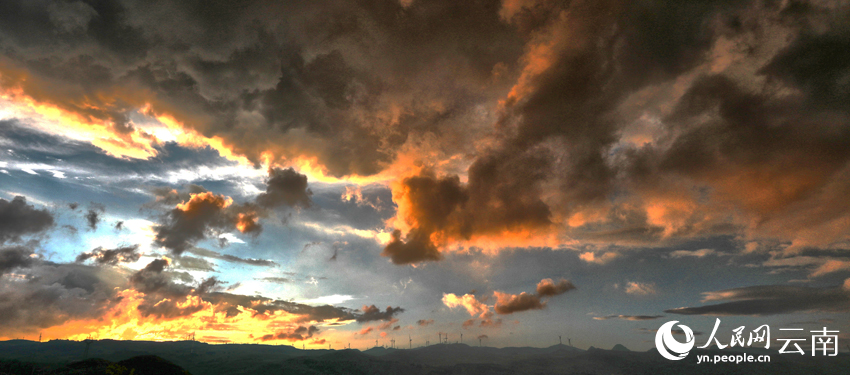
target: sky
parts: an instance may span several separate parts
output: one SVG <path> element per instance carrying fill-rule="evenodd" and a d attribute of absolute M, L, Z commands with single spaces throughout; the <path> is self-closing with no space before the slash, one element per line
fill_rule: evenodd
<path fill-rule="evenodd" d="M 580 347 L 650 349 L 658 326 L 675 319 L 693 328 L 700 346 L 719 317 L 722 341 L 738 326 L 840 330 L 843 339 L 850 338 L 850 6 L 846 1 L 721 1 L 377 0 L 286 2 L 258 1 L 11 1 L 0 2 L 0 317 L 0 338 L 182 340 L 191 335 L 207 343 L 256 343 L 321 348 L 424 345 L 441 339 L 493 346 L 549 346 L 562 341 Z"/>

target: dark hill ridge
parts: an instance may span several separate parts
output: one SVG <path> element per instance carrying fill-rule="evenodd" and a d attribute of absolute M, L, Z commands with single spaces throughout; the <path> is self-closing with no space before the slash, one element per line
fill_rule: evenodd
<path fill-rule="evenodd" d="M 353 350 L 303 350 L 287 346 L 239 344 L 213 345 L 191 341 L 175 342 L 148 342 L 104 340 L 91 342 L 89 360 L 83 360 L 85 346 L 82 342 L 57 340 L 43 343 L 16 340 L 0 342 L 0 374 L 60 374 L 109 373 L 125 375 L 122 369 L 134 370 L 133 375 L 156 374 L 182 374 L 184 370 L 196 375 L 215 374 L 504 374 L 697 374 L 705 373 L 758 374 L 784 373 L 793 374 L 845 374 L 850 362 L 850 356 L 844 353 L 837 357 L 808 357 L 784 355 L 771 351 L 772 362 L 767 364 L 756 363 L 705 365 L 696 363 L 696 354 L 737 354 L 726 350 L 694 350 L 686 360 L 674 362 L 664 359 L 654 350 L 639 352 L 624 350 L 620 344 L 609 350 L 591 348 L 586 351 L 566 345 L 556 345 L 544 348 L 522 347 L 499 348 L 471 346 L 463 344 L 440 344 L 411 349 L 373 348 L 365 351 Z"/>
<path fill-rule="evenodd" d="M 68 375 L 98 375 L 102 374 L 119 375 L 190 375 L 189 372 L 170 362 L 159 357 L 151 355 L 144 355 L 130 358 L 116 363 L 107 360 L 96 358 L 87 359 L 54 368 L 50 366 L 40 366 L 29 363 L 22 366 L 20 361 L 0 361 L 0 374 L 23 374 Z"/>

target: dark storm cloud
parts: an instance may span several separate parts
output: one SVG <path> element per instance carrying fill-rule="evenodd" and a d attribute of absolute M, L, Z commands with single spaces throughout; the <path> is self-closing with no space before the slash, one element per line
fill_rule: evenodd
<path fill-rule="evenodd" d="M 512 63 L 522 52 L 522 39 L 499 17 L 500 1 L 491 0 L 472 3 L 445 1 L 412 4 L 406 7 L 395 1 L 342 2 L 324 1 L 308 4 L 259 1 L 240 4 L 172 1 L 149 4 L 145 2 L 78 4 L 58 3 L 35 8 L 22 1 L 4 4 L 4 14 L 14 14 L 0 28 L 5 48 L 26 53 L 9 54 L 10 64 L 23 68 L 38 79 L 7 82 L 7 86 L 25 81 L 27 93 L 65 109 L 110 122 L 117 142 L 133 145 L 130 134 L 142 134 L 125 120 L 132 109 L 150 103 L 154 112 L 168 112 L 203 134 L 220 136 L 229 147 L 257 162 L 268 155 L 275 159 L 299 157 L 302 153 L 315 157 L 334 175 L 376 173 L 393 158 L 394 151 L 412 135 L 437 130 L 471 113 L 474 106 L 484 98 L 474 90 L 488 83 L 495 65 Z M 397 104 L 407 108 L 403 117 L 394 120 L 385 115 Z M 259 116 L 249 132 L 239 128 L 244 115 Z M 38 92 L 38 85 L 65 87 L 61 93 Z M 120 96 L 120 100 L 97 100 L 107 96 Z M 57 43 L 66 48 L 60 53 L 54 47 Z M 446 89 L 453 95 L 439 94 Z"/>
<path fill-rule="evenodd" d="M 801 287 L 778 285 L 768 285 L 747 287 L 704 293 L 704 302 L 713 301 L 729 301 L 720 303 L 694 307 L 684 307 L 666 310 L 666 313 L 690 315 L 751 315 L 756 316 L 795 313 L 802 312 L 843 312 L 850 311 L 850 290 L 842 287 L 822 288 Z"/>
<path fill-rule="evenodd" d="M 382 320 L 387 321 L 392 321 L 395 315 L 401 313 L 405 311 L 403 308 L 397 307 L 394 308 L 390 306 L 387 307 L 385 311 L 382 311 L 374 305 L 367 306 L 365 305 L 361 309 L 362 313 L 356 318 L 357 322 L 363 323 L 366 322 Z"/>
<path fill-rule="evenodd" d="M 395 198 L 403 224 L 383 252 L 397 265 L 440 259 L 446 245 L 484 238 L 498 244 L 521 233 L 528 238 L 555 237 L 539 246 L 561 246 L 564 238 L 604 243 L 656 245 L 702 236 L 732 235 L 794 242 L 788 252 L 845 242 L 848 231 L 848 148 L 847 31 L 848 9 L 818 2 L 680 1 L 421 1 L 357 1 L 207 3 L 196 1 L 83 3 L 6 1 L 0 10 L 1 88 L 105 126 L 93 139 L 112 154 L 142 158 L 164 153 L 167 147 L 127 119 L 158 115 L 173 117 L 186 132 L 221 141 L 221 147 L 259 164 L 312 166 L 332 176 L 369 175 L 389 171 L 405 177 Z M 275 190 L 270 184 L 262 202 L 306 205 L 300 181 L 278 168 L 269 181 L 291 181 L 299 190 Z M 203 229 L 159 238 L 178 253 L 203 237 Z"/>
<path fill-rule="evenodd" d="M 497 124 L 503 135 L 496 146 L 478 154 L 468 171 L 468 182 L 453 189 L 470 197 L 465 199 L 422 188 L 417 176 L 402 182 L 409 193 L 396 194 L 396 199 L 415 208 L 400 216 L 412 228 L 407 243 L 395 239 L 384 253 L 400 263 L 439 259 L 440 244 L 432 244 L 425 239 L 448 237 L 460 241 L 495 232 L 522 232 L 531 228 L 547 228 L 554 220 L 575 227 L 565 230 L 571 238 L 611 243 L 660 243 L 665 240 L 742 232 L 750 221 L 729 219 L 729 201 L 762 224 L 751 235 L 775 237 L 821 247 L 846 239 L 846 220 L 850 207 L 841 197 L 848 188 L 846 177 L 850 152 L 846 81 L 838 78 L 846 75 L 846 18 L 817 18 L 834 10 L 810 4 L 813 11 L 804 16 L 791 14 L 772 3 L 757 6 L 743 2 L 666 2 L 658 3 L 603 1 L 591 4 L 571 2 L 507 11 L 502 16 L 522 28 L 536 26 L 539 39 L 529 39 L 526 66 L 504 103 L 504 110 Z M 756 32 L 760 27 L 789 27 L 795 39 L 779 52 L 766 50 L 762 44 L 772 37 Z M 644 115 L 657 116 L 660 126 L 636 142 L 628 139 Z M 720 73 L 713 67 L 738 58 L 761 70 L 745 76 L 737 64 Z M 717 52 L 718 36 L 740 43 L 750 55 L 737 50 Z M 683 81 L 682 93 L 660 93 L 656 85 L 669 85 Z M 683 178 L 701 187 L 698 192 L 677 187 Z M 441 209 L 438 222 L 422 201 Z M 481 221 L 464 223 L 464 212 L 472 213 Z M 427 176 L 436 187 L 448 178 Z M 778 26 L 770 16 L 780 13 L 786 18 Z M 788 185 L 765 185 L 765 181 L 788 180 Z M 746 60 L 761 52 L 768 59 Z M 792 27 L 788 20 L 797 17 Z"/>
<path fill-rule="evenodd" d="M 10 202 L 4 199 L 0 199 L 0 244 L 9 241 L 16 241 L 20 240 L 22 235 L 33 234 L 41 232 L 53 226 L 54 222 L 53 215 L 45 209 L 39 210 L 26 203 L 26 198 L 21 196 L 16 196 Z"/>
<path fill-rule="evenodd" d="M 308 187 L 307 180 L 307 176 L 300 174 L 291 168 L 283 169 L 273 168 L 269 170 L 269 177 L 266 182 L 266 192 L 260 194 L 257 198 L 257 204 L 261 206 L 270 208 L 283 205 L 291 207 L 309 207 L 311 204 L 310 196 L 312 193 Z"/>
<path fill-rule="evenodd" d="M 421 320 L 419 320 L 417 321 L 417 325 L 422 326 L 426 326 L 430 325 L 434 323 L 434 320 L 432 319 L 423 320 L 425 319 Z"/>
<path fill-rule="evenodd" d="M 138 251 L 139 244 L 130 246 L 121 247 L 114 249 L 106 249 L 99 247 L 89 252 L 84 252 L 77 256 L 76 262 L 83 262 L 89 259 L 94 259 L 95 263 L 102 264 L 115 265 L 119 263 L 125 263 L 138 261 L 141 255 Z"/>
<path fill-rule="evenodd" d="M 0 248 L 0 275 L 1 275 L 16 268 L 30 267 L 33 263 L 33 259 L 31 256 L 33 253 L 31 249 L 23 246 L 15 246 L 11 247 L 4 247 Z"/>

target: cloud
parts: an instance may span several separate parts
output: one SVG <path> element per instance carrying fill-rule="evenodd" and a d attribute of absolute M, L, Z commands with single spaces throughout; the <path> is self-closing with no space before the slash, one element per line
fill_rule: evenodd
<path fill-rule="evenodd" d="M 656 294 L 657 292 L 654 284 L 650 283 L 643 283 L 631 281 L 626 283 L 625 288 L 625 292 L 629 294 L 642 296 Z"/>
<path fill-rule="evenodd" d="M 813 271 L 810 276 L 812 277 L 816 277 L 835 272 L 850 270 L 850 260 L 828 259 Z"/>
<path fill-rule="evenodd" d="M 637 321 L 652 320 L 664 317 L 660 315 L 608 315 L 610 316 L 593 317 L 594 320 L 605 320 L 616 319 L 632 321 Z"/>
<path fill-rule="evenodd" d="M 698 250 L 690 251 L 684 250 L 680 250 L 674 251 L 669 255 L 673 258 L 678 258 L 691 257 L 702 258 L 706 256 L 715 254 L 715 250 L 711 249 L 702 249 Z"/>
<path fill-rule="evenodd" d="M 499 314 L 510 314 L 523 311 L 541 309 L 545 308 L 547 303 L 546 299 L 577 289 L 569 280 L 561 279 L 557 284 L 551 279 L 543 279 L 537 285 L 536 294 L 522 292 L 518 295 L 510 294 L 494 290 L 493 295 L 496 301 L 493 307 L 494 311 Z M 450 308 L 461 306 L 465 308 L 473 317 L 477 316 L 482 319 L 480 327 L 497 327 L 501 325 L 501 320 L 491 320 L 493 314 L 490 310 L 490 306 L 486 305 L 483 301 L 472 294 L 466 294 L 459 296 L 452 293 L 444 293 L 442 300 L 443 304 Z M 473 318 L 463 324 L 470 327 L 473 323 Z"/>
<path fill-rule="evenodd" d="M 32 257 L 33 253 L 31 249 L 21 246 L 14 246 L 10 247 L 0 247 L 0 275 L 1 275 L 17 268 L 30 267 L 33 263 L 33 259 Z"/>
<path fill-rule="evenodd" d="M 283 284 L 291 282 L 291 280 L 287 278 L 279 277 L 263 277 L 265 278 L 261 278 L 257 279 L 257 280 L 269 282 L 274 283 Z"/>
<path fill-rule="evenodd" d="M 307 176 L 298 173 L 292 168 L 283 169 L 277 168 L 269 168 L 269 177 L 266 182 L 266 191 L 258 196 L 256 200 L 258 205 L 269 208 L 281 206 L 296 207 L 310 207 L 312 203 L 310 197 L 312 193 L 308 187 L 307 180 Z"/>
<path fill-rule="evenodd" d="M 501 161 L 494 159 L 470 166 L 470 181 L 469 185 L 461 184 L 458 176 L 437 177 L 432 171 L 425 171 L 418 175 L 407 177 L 393 187 L 393 199 L 398 206 L 397 217 L 393 222 L 396 227 L 409 228 L 406 241 L 402 241 L 400 229 L 395 229 L 391 242 L 387 244 L 382 255 L 389 256 L 395 265 L 442 259 L 440 248 L 453 241 L 462 241 L 514 233 L 522 237 L 530 237 L 539 230 L 545 230 L 550 224 L 548 207 L 538 200 L 520 195 L 524 191 L 534 188 L 535 176 L 524 176 L 534 172 L 535 160 L 523 160 L 523 165 L 503 165 Z M 490 175 L 501 169 L 510 169 L 515 173 L 528 178 L 517 181 L 518 186 L 497 181 Z M 441 239 L 435 243 L 434 238 Z"/>
<path fill-rule="evenodd" d="M 479 328 L 497 328 L 501 327 L 502 323 L 502 319 L 498 319 L 494 320 L 489 318 L 480 321 Z"/>
<path fill-rule="evenodd" d="M 21 196 L 16 196 L 10 202 L 4 199 L 0 199 L 0 244 L 10 241 L 19 241 L 23 235 L 39 233 L 53 226 L 54 222 L 53 215 L 45 209 L 39 210 L 26 203 L 26 198 Z"/>
<path fill-rule="evenodd" d="M 188 147 L 209 147 L 229 159 L 259 166 L 293 166 L 306 176 L 348 183 L 390 182 L 398 211 L 389 228 L 401 230 L 384 252 L 397 265 L 433 261 L 457 247 L 567 246 L 573 241 L 660 247 L 706 236 L 740 235 L 743 241 L 766 239 L 792 243 L 788 251 L 839 246 L 847 240 L 850 207 L 845 198 L 850 174 L 845 75 L 846 26 L 829 3 L 807 3 L 807 12 L 796 12 L 797 3 L 749 2 L 601 2 L 595 3 L 513 0 L 460 4 L 456 1 L 404 2 L 251 3 L 237 9 L 223 2 L 202 13 L 179 1 L 52 5 L 33 9 L 12 1 L 3 29 L 2 49 L 16 52 L 2 60 L 2 92 L 14 117 L 27 118 L 50 133 L 92 144 L 114 157 L 144 159 L 162 155 L 169 141 Z M 270 201 L 306 206 L 306 190 L 286 184 L 293 196 L 266 189 Z M 286 174 L 286 169 L 271 170 L 270 181 Z"/>
<path fill-rule="evenodd" d="M 101 220 L 101 214 L 105 213 L 105 208 L 102 204 L 98 204 L 92 203 L 90 209 L 88 209 L 84 216 L 88 226 L 92 230 L 96 230 L 98 225 Z"/>
<path fill-rule="evenodd" d="M 666 313 L 690 315 L 750 315 L 757 316 L 783 314 L 803 312 L 844 312 L 850 310 L 850 293 L 841 287 L 823 288 L 800 287 L 779 285 L 766 285 L 745 287 L 704 293 L 703 302 L 716 301 L 729 301 L 716 304 L 706 305 L 698 307 L 683 307 L 665 310 Z"/>
<path fill-rule="evenodd" d="M 249 258 L 242 258 L 227 254 L 223 254 L 207 249 L 197 247 L 193 247 L 186 250 L 186 251 L 200 256 L 222 260 L 229 262 L 247 264 L 257 266 L 266 266 L 270 267 L 279 265 L 275 262 L 270 260 Z"/>
<path fill-rule="evenodd" d="M 399 307 L 394 307 L 388 306 L 385 311 L 382 311 L 374 305 L 369 306 L 365 305 L 362 308 L 362 313 L 357 316 L 356 321 L 360 323 L 382 320 L 388 321 L 392 321 L 394 319 L 394 315 L 404 312 L 404 309 Z"/>
<path fill-rule="evenodd" d="M 537 285 L 536 291 L 538 296 L 545 297 L 550 297 L 559 295 L 567 292 L 576 288 L 569 280 L 561 279 L 556 285 L 553 280 L 548 278 L 540 281 Z"/>
<path fill-rule="evenodd" d="M 489 310 L 488 306 L 480 301 L 472 294 L 465 294 L 460 297 L 452 293 L 445 294 L 444 292 L 442 300 L 443 304 L 450 308 L 461 306 L 467 310 L 471 316 L 485 317 Z"/>
<path fill-rule="evenodd" d="M 4 337 L 16 337 L 15 335 L 24 333 L 28 334 L 75 320 L 98 319 L 116 303 L 116 286 L 126 286 L 126 278 L 111 268 L 105 268 L 76 264 L 55 264 L 31 258 L 20 272 L 24 275 L 25 281 L 4 280 L 0 285 L 0 310 L 4 318 L 0 320 L 0 331 L 4 332 Z M 4 266 L 9 260 L 8 248 L 0 251 L 0 257 L 4 258 Z M 19 255 L 30 255 L 23 249 L 18 249 Z M 22 258 L 15 257 L 19 266 Z"/>
<path fill-rule="evenodd" d="M 605 264 L 618 257 L 619 257 L 619 254 L 614 252 L 605 252 L 601 254 L 601 256 L 596 257 L 596 253 L 592 252 L 584 252 L 579 255 L 580 259 L 585 261 L 589 263 Z"/>
<path fill-rule="evenodd" d="M 536 295 L 523 292 L 518 295 L 509 294 L 496 291 L 494 294 L 497 300 L 493 310 L 500 314 L 510 314 L 523 311 L 542 309 L 546 307 L 546 301 L 541 301 L 540 297 Z"/>
<path fill-rule="evenodd" d="M 390 320 L 380 324 L 376 327 L 376 329 L 381 330 L 386 330 L 392 328 L 394 324 L 398 322 L 398 319 L 394 318 Z"/>
<path fill-rule="evenodd" d="M 416 263 L 424 261 L 434 261 L 442 259 L 442 256 L 438 249 L 430 240 L 430 233 L 425 233 L 418 230 L 412 230 L 407 234 L 406 242 L 402 238 L 400 230 L 397 229 L 392 232 L 390 241 L 385 247 L 381 254 L 383 256 L 388 256 L 394 264 L 403 264 Z"/>
<path fill-rule="evenodd" d="M 311 326 L 307 327 L 303 326 L 297 326 L 299 327 L 288 330 L 279 331 L 273 334 L 266 334 L 259 338 L 260 341 L 283 340 L 293 342 L 306 340 L 312 337 L 320 331 L 316 326 Z"/>
<path fill-rule="evenodd" d="M 137 252 L 140 245 L 136 245 L 121 247 L 114 249 L 104 249 L 101 247 L 96 248 L 90 252 L 84 252 L 77 256 L 76 261 L 77 263 L 83 262 L 89 259 L 94 259 L 95 263 L 100 264 L 104 264 L 115 265 L 119 263 L 124 263 L 135 262 L 139 260 L 141 255 Z"/>
<path fill-rule="evenodd" d="M 190 199 L 179 204 L 168 212 L 160 225 L 155 227 L 156 235 L 155 241 L 157 245 L 168 249 L 178 255 L 192 247 L 200 240 L 213 236 L 220 232 L 236 229 L 243 233 L 258 233 L 262 227 L 257 223 L 258 215 L 256 208 L 250 204 L 239 205 L 233 203 L 231 198 L 209 192 L 201 192 L 190 195 Z"/>
<path fill-rule="evenodd" d="M 417 324 L 418 325 L 423 327 L 426 326 L 430 325 L 434 323 L 434 320 L 432 319 L 421 319 L 416 322 Z"/>

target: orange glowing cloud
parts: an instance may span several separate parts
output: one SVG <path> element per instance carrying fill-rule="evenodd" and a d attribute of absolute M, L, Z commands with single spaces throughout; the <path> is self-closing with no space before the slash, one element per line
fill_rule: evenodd
<path fill-rule="evenodd" d="M 43 329 L 42 334 L 48 338 L 61 338 L 75 340 L 81 340 L 90 336 L 100 339 L 139 340 L 181 340 L 191 333 L 195 333 L 199 337 L 217 337 L 216 342 L 246 342 L 283 340 L 284 341 L 302 341 L 313 336 L 318 330 L 315 326 L 299 331 L 303 326 L 298 324 L 300 316 L 280 310 L 261 313 L 248 307 L 237 306 L 238 314 L 226 314 L 221 307 L 206 301 L 197 296 L 187 296 L 175 304 L 180 310 L 193 312 L 174 318 L 163 318 L 152 315 L 144 316 L 139 308 L 145 301 L 145 294 L 128 288 L 117 293 L 120 301 L 97 318 L 81 320 L 72 320 L 60 325 Z M 257 337 L 256 332 L 279 332 Z M 169 299 L 164 299 L 158 303 L 167 303 Z M 296 335 L 303 335 L 300 340 Z"/>
<path fill-rule="evenodd" d="M 490 310 L 487 305 L 481 302 L 472 294 L 465 294 L 462 296 L 458 296 L 452 293 L 448 293 L 443 295 L 442 301 L 447 307 L 452 308 L 462 306 L 468 311 L 471 316 L 477 316 L 484 318 Z"/>

